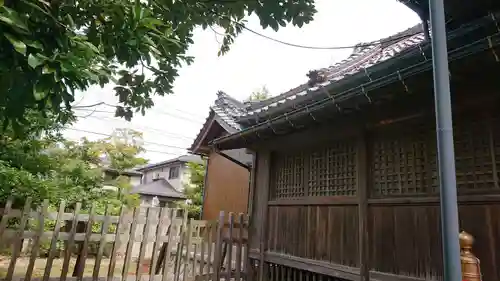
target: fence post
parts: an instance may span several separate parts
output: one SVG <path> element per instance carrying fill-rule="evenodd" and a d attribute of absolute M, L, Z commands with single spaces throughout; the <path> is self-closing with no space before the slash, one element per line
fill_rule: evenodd
<path fill-rule="evenodd" d="M 214 269 L 215 279 L 216 281 L 220 280 L 221 267 L 223 267 L 221 265 L 223 261 L 222 257 L 223 231 L 224 226 L 225 222 L 225 215 L 224 211 L 219 212 L 219 217 L 217 225 L 216 240 L 215 250 L 214 265 L 213 263 Z"/>
<path fill-rule="evenodd" d="M 462 275 L 462 280 L 467 281 L 481 281 L 482 277 L 480 267 L 480 260 L 471 252 L 474 241 L 474 237 L 470 234 L 464 231 L 459 234 L 460 248 L 460 255 Z"/>

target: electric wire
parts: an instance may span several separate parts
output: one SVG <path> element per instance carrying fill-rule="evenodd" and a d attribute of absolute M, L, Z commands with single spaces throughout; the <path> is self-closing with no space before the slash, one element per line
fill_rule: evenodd
<path fill-rule="evenodd" d="M 298 48 L 317 50 L 339 50 L 370 47 L 378 45 L 382 43 L 389 43 L 396 42 L 403 39 L 408 38 L 421 33 L 421 31 L 416 32 L 399 36 L 390 37 L 386 39 L 380 39 L 372 41 L 365 43 L 360 43 L 355 45 L 339 46 L 310 46 L 288 42 L 271 37 L 258 32 L 248 27 L 244 24 L 240 22 L 234 20 L 230 17 L 225 15 L 221 15 L 214 11 L 210 10 L 211 9 L 204 4 L 206 3 L 201 3 L 207 10 L 216 16 L 225 18 L 230 21 L 242 28 L 256 35 L 269 40 L 285 45 Z M 201 1 L 204 2 L 210 2 L 208 1 Z"/>
<path fill-rule="evenodd" d="M 113 135 L 104 133 L 87 130 L 80 129 L 76 128 L 65 127 L 65 129 L 73 131 L 81 132 L 91 134 L 103 136 L 108 137 L 113 137 Z M 160 146 L 168 148 L 175 149 L 187 150 L 187 148 L 178 146 L 168 145 L 165 144 L 148 141 L 143 141 L 145 145 L 146 144 Z"/>
<path fill-rule="evenodd" d="M 163 111 L 161 110 L 153 109 L 147 112 L 151 112 L 156 113 L 179 119 L 191 122 L 198 124 L 202 124 L 204 122 L 203 121 L 190 118 L 183 116 L 178 115 Z M 84 111 L 91 111 L 90 107 L 95 107 L 101 105 L 117 108 L 115 107 L 119 107 L 117 105 L 113 105 L 102 102 L 103 103 L 99 103 L 88 105 L 83 106 L 75 108 L 73 109 Z M 96 111 L 94 112 L 115 114 L 116 113 L 112 111 L 100 110 L 94 110 Z M 176 109 L 172 109 L 177 111 L 179 111 L 178 112 L 190 115 L 194 115 L 194 114 L 180 110 Z"/>
<path fill-rule="evenodd" d="M 150 132 L 154 132 L 159 134 L 162 135 L 170 137 L 188 139 L 186 140 L 191 140 L 194 138 L 192 137 L 173 133 L 165 131 L 151 127 L 142 125 L 133 125 L 139 130 L 141 130 L 145 132 L 149 131 Z M 115 119 L 111 117 L 103 116 L 89 116 L 86 118 L 91 118 L 99 120 L 106 122 L 120 122 L 125 120 Z M 133 129 L 135 128 L 130 128 Z"/>

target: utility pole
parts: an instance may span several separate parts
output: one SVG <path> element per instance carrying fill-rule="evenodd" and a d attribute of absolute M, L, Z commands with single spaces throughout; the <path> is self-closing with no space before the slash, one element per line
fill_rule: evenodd
<path fill-rule="evenodd" d="M 435 107 L 436 121 L 438 165 L 440 188 L 441 223 L 443 251 L 444 281 L 462 281 L 461 272 L 459 238 L 459 225 L 457 199 L 455 162 L 450 91 L 449 71 L 448 64 L 447 43 L 444 8 L 443 0 L 429 0 L 431 34 L 434 81 Z"/>

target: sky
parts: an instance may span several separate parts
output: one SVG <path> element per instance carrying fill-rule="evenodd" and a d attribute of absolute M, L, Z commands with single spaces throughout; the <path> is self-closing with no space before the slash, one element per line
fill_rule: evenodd
<path fill-rule="evenodd" d="M 333 50 L 319 50 L 298 48 L 281 44 L 259 36 L 245 30 L 236 39 L 229 52 L 220 58 L 216 55 L 222 38 L 210 29 L 204 30 L 196 29 L 193 38 L 194 43 L 189 49 L 188 54 L 195 57 L 194 63 L 179 70 L 179 75 L 174 84 L 174 94 L 162 97 L 154 97 L 154 107 L 148 110 L 144 116 L 138 114 L 129 122 L 123 119 L 114 117 L 114 109 L 105 105 L 95 107 L 96 111 L 74 110 L 80 118 L 75 124 L 63 133 L 68 139 L 77 140 L 83 137 L 93 140 L 103 138 L 118 128 L 129 128 L 143 132 L 145 152 L 143 156 L 153 163 L 170 159 L 185 154 L 200 130 L 216 97 L 217 91 L 221 90 L 239 100 L 246 100 L 253 91 L 265 86 L 269 89 L 271 95 L 278 95 L 307 81 L 307 74 L 310 70 L 328 67 L 345 58 L 351 53 L 353 49 Z M 247 27 L 261 34 L 287 42 L 301 45 L 322 47 L 349 46 L 364 42 L 368 42 L 387 37 L 420 23 L 418 16 L 407 7 L 395 0 L 316 0 L 317 14 L 311 23 L 300 28 L 290 25 L 276 32 L 270 28 L 263 30 L 256 15 L 249 17 Z M 98 86 L 77 94 L 75 104 L 81 106 L 104 102 L 111 104 L 118 104 L 111 84 L 102 88 Z"/>

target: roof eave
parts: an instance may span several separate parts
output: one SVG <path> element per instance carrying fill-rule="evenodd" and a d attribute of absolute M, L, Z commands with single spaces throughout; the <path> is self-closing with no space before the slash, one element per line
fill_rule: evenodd
<path fill-rule="evenodd" d="M 193 153 L 197 153 L 199 147 L 209 131 L 210 128 L 214 121 L 215 112 L 211 109 L 209 113 L 209 115 L 206 119 L 205 122 L 199 132 L 188 151 L 192 151 Z"/>
<path fill-rule="evenodd" d="M 407 57 L 419 59 L 410 64 L 405 64 L 404 67 L 381 78 L 367 82 L 362 82 L 362 75 L 354 75 L 348 78 L 349 80 L 358 79 L 359 83 L 356 82 L 356 86 L 336 94 L 335 97 L 339 103 L 338 97 L 341 96 L 341 102 L 355 96 L 362 95 L 362 90 L 369 92 L 376 89 L 393 83 L 402 79 L 405 79 L 418 73 L 432 69 L 432 60 L 426 59 L 431 57 L 429 43 L 425 42 L 426 46 L 410 50 L 411 52 Z M 282 122 L 280 123 L 290 122 L 289 118 L 293 118 L 302 114 L 307 109 L 309 113 L 313 113 L 317 106 L 332 100 L 328 97 L 318 102 L 313 103 L 295 110 L 289 113 L 278 116 L 265 122 L 260 123 L 234 134 L 216 139 L 210 144 L 222 149 L 226 149 L 237 148 L 227 144 L 233 141 L 248 136 L 253 133 L 258 133 L 262 132 L 266 129 L 270 128 L 274 131 L 271 124 L 275 122 Z M 474 32 L 476 28 L 482 28 L 482 26 L 471 26 L 471 28 L 460 32 L 456 34 L 450 34 L 448 38 L 457 39 L 454 43 L 454 49 L 450 43 L 451 50 L 449 53 L 450 62 L 454 60 L 459 59 L 466 54 L 470 54 L 481 50 L 478 46 L 483 45 L 491 47 L 491 44 L 495 44 L 500 45 L 500 40 L 499 36 L 488 36 L 480 39 L 464 47 L 463 42 L 459 39 L 463 36 L 467 36 Z M 403 59 L 402 55 L 388 60 L 382 65 L 375 65 L 379 72 L 387 71 L 388 68 L 386 63 L 391 62 L 393 64 Z M 338 83 L 333 83 L 316 89 L 312 92 L 318 93 L 322 91 L 328 92 L 337 90 Z M 474 51 L 470 48 L 475 48 Z"/>
<path fill-rule="evenodd" d="M 195 154 L 201 154 L 206 155 L 207 151 L 206 152 L 207 147 L 201 145 L 202 144 L 213 125 L 215 121 L 227 132 L 231 134 L 237 132 L 238 130 L 232 127 L 223 120 L 215 111 L 211 109 L 209 115 L 206 120 L 204 124 L 200 130 L 189 150 L 190 151 Z"/>
<path fill-rule="evenodd" d="M 183 195 L 173 196 L 169 196 L 155 193 L 145 192 L 140 192 L 136 194 L 142 195 L 153 196 L 155 196 L 164 198 L 168 198 L 182 200 L 187 199 L 187 197 Z"/>
<path fill-rule="evenodd" d="M 174 159 L 176 160 L 171 160 L 157 163 L 153 164 L 151 164 L 151 166 L 144 167 L 136 169 L 136 171 L 145 172 L 152 170 L 153 170 L 156 168 L 173 164 L 182 163 L 186 162 L 187 161 L 182 161 L 178 159 Z"/>

